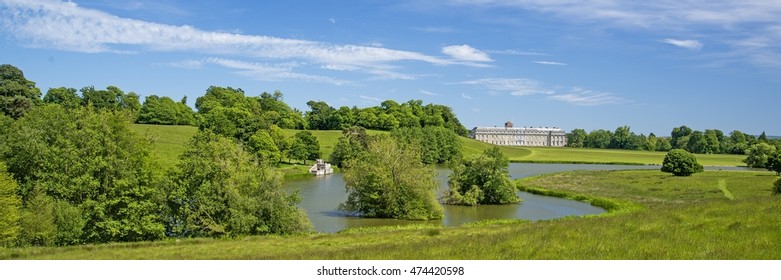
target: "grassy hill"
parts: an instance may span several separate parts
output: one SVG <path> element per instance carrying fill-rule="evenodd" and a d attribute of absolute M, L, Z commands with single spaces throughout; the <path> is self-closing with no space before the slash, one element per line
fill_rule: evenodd
<path fill-rule="evenodd" d="M 547 147 L 516 147 L 500 146 L 501 151 L 513 162 L 545 162 L 568 163 L 613 163 L 655 165 L 660 165 L 666 153 L 660 152 L 620 150 Z M 184 146 L 195 133 L 198 128 L 187 126 L 171 126 L 134 124 L 131 128 L 136 132 L 153 140 L 153 151 L 161 164 L 165 166 L 171 166 L 178 162 L 177 158 L 184 150 Z M 707 166 L 741 166 L 746 165 L 741 161 L 746 157 L 739 155 L 728 155 L 717 154 L 713 155 L 696 155 L 700 163 Z M 321 131 L 313 130 L 312 133 L 317 137 L 320 144 L 323 158 L 328 159 L 342 131 Z M 493 145 L 462 137 L 460 139 L 465 157 L 475 156 Z M 370 130 L 366 132 L 371 135 L 381 134 L 389 132 Z M 293 137 L 298 130 L 284 130 L 288 136 Z"/>

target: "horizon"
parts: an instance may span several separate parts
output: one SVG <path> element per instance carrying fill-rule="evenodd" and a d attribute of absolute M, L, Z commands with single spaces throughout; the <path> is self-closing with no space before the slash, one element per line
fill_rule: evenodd
<path fill-rule="evenodd" d="M 578 127 L 587 131 L 629 126 L 635 134 L 668 136 L 673 128 L 685 125 L 695 130 L 718 129 L 727 134 L 735 129 L 751 135 L 781 136 L 781 128 L 776 123 L 781 64 L 781 5 L 774 3 L 745 3 L 741 1 L 654 3 L 641 5 L 630 2 L 590 2 L 561 4 L 544 1 L 448 1 L 422 4 L 415 1 L 342 3 L 285 1 L 280 3 L 157 1 L 28 1 L 0 0 L 3 63 L 16 66 L 45 93 L 49 88 L 94 86 L 102 89 L 110 85 L 141 96 L 158 95 L 178 100 L 188 95 L 190 106 L 212 85 L 243 89 L 248 96 L 280 90 L 289 106 L 307 112 L 307 100 L 324 101 L 332 106 L 371 107 L 385 100 L 417 100 L 451 107 L 465 128 L 499 126 L 510 119 L 518 127 L 559 127 L 569 132 Z"/>

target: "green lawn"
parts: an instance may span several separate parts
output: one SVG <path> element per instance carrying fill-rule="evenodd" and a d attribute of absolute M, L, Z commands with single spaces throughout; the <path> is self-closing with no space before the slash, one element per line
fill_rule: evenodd
<path fill-rule="evenodd" d="M 200 239 L 46 248 L 0 249 L 0 258 L 23 259 L 781 259 L 781 208 L 781 196 L 771 194 L 770 186 L 777 177 L 768 172 L 710 171 L 682 178 L 652 170 L 630 171 L 577 171 L 526 178 L 517 181 L 523 188 L 548 189 L 561 195 L 580 196 L 584 199 L 602 198 L 641 206 L 637 210 L 582 218 L 565 218 L 556 220 L 520 223 L 502 223 L 452 228 L 425 227 L 367 230 L 353 230 L 345 233 L 290 236 L 255 236 L 232 240 Z M 728 198 L 721 188 L 728 188 L 734 199 Z"/>
<path fill-rule="evenodd" d="M 152 142 L 152 152 L 155 159 L 166 169 L 178 163 L 178 157 L 185 151 L 185 147 L 188 142 L 197 131 L 198 127 L 188 126 L 158 125 L 132 124 L 130 128 L 136 133 L 151 140 Z"/>

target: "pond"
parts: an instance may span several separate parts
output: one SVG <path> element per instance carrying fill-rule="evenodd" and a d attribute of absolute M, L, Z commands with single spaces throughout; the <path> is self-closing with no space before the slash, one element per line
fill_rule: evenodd
<path fill-rule="evenodd" d="M 465 223 L 488 219 L 514 219 L 537 220 L 553 219 L 568 216 L 579 216 L 604 213 L 604 209 L 582 202 L 552 197 L 536 195 L 524 192 L 517 192 L 523 200 L 520 204 L 502 205 L 488 205 L 473 207 L 464 206 L 444 205 L 444 216 L 443 220 L 423 221 L 410 221 L 404 220 L 364 218 L 348 216 L 337 210 L 338 205 L 346 200 L 345 184 L 341 173 L 336 173 L 331 175 L 293 180 L 285 182 L 285 190 L 289 192 L 298 191 L 302 200 L 298 206 L 305 210 L 317 231 L 322 232 L 336 232 L 347 228 L 371 226 L 382 226 L 412 224 L 439 224 L 447 226 L 457 226 Z M 634 169 L 659 169 L 659 166 L 622 165 L 578 164 L 550 164 L 510 163 L 510 176 L 514 179 L 548 173 L 577 170 L 611 170 Z M 440 184 L 439 197 L 447 188 L 447 176 L 452 172 L 446 168 L 437 168 Z M 708 169 L 742 169 L 735 167 L 713 167 Z"/>

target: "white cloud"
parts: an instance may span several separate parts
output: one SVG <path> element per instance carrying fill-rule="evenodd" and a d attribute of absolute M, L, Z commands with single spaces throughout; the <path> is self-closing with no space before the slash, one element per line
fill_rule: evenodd
<path fill-rule="evenodd" d="M 485 52 L 490 53 L 509 55 L 513 55 L 532 56 L 549 56 L 550 54 L 534 51 L 526 51 L 518 50 L 509 49 L 505 50 L 489 50 Z"/>
<path fill-rule="evenodd" d="M 489 62 L 494 61 L 485 52 L 478 50 L 470 46 L 465 44 L 466 45 L 454 45 L 443 47 L 442 50 L 443 53 L 452 57 L 457 60 L 475 62 Z"/>
<path fill-rule="evenodd" d="M 337 23 L 336 22 L 336 19 L 334 18 L 329 18 L 329 20 L 328 21 L 333 24 Z"/>
<path fill-rule="evenodd" d="M 623 102 L 624 100 L 610 93 L 588 90 L 576 87 L 566 93 L 558 94 L 558 93 L 547 97 L 554 100 L 563 101 L 574 105 L 585 106 L 593 106 L 609 104 L 614 104 Z"/>
<path fill-rule="evenodd" d="M 667 38 L 669 39 L 664 39 L 662 42 L 683 48 L 696 51 L 701 49 L 704 45 L 700 42 L 696 40 L 681 40 L 671 39 Z"/>
<path fill-rule="evenodd" d="M 419 89 L 420 93 L 430 96 L 438 96 L 438 94 L 424 90 L 423 89 Z"/>
<path fill-rule="evenodd" d="M 537 94 L 551 94 L 555 91 L 542 87 L 538 81 L 524 78 L 487 78 L 483 79 L 460 82 L 458 84 L 478 85 L 486 88 L 492 91 L 499 92 L 505 92 L 515 96 L 523 96 Z"/>
<path fill-rule="evenodd" d="M 263 63 L 257 63 L 228 59 L 211 57 L 204 60 L 202 63 L 215 64 L 227 68 L 237 70 L 236 73 L 253 79 L 264 81 L 297 80 L 311 82 L 316 82 L 327 83 L 337 85 L 343 85 L 350 84 L 350 81 L 340 80 L 324 76 L 304 74 L 293 71 L 293 67 L 297 66 L 293 63 L 283 63 L 271 65 Z"/>
<path fill-rule="evenodd" d="M 545 65 L 565 66 L 567 65 L 569 64 L 559 62 L 549 61 L 534 61 L 533 63 Z"/>
<path fill-rule="evenodd" d="M 188 69 L 201 69 L 203 66 L 203 61 L 195 60 L 183 60 L 185 61 L 180 61 L 168 63 L 166 65 L 177 68 Z"/>
<path fill-rule="evenodd" d="M 461 96 L 463 99 L 471 100 L 472 98 L 472 97 L 464 93 L 462 93 Z"/>
<path fill-rule="evenodd" d="M 376 74 L 380 79 L 413 79 L 411 75 L 389 70 L 397 63 L 404 61 L 415 61 L 439 65 L 454 65 L 485 66 L 474 62 L 491 61 L 486 54 L 466 46 L 448 49 L 455 59 L 442 58 L 411 51 L 396 50 L 380 47 L 345 44 L 341 45 L 305 40 L 290 39 L 259 35 L 250 35 L 202 30 L 192 26 L 182 25 L 178 26 L 120 17 L 97 10 L 79 7 L 76 3 L 45 0 L 2 0 L 0 12 L 0 28 L 23 44 L 32 47 L 90 53 L 111 52 L 131 53 L 148 52 L 189 52 L 217 56 L 236 56 L 254 60 L 269 61 L 299 60 L 309 62 L 322 69 Z"/>
<path fill-rule="evenodd" d="M 374 102 L 379 103 L 385 101 L 379 98 L 367 96 L 361 95 L 359 96 L 362 100 L 370 102 Z"/>

